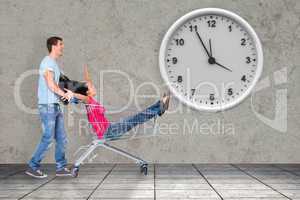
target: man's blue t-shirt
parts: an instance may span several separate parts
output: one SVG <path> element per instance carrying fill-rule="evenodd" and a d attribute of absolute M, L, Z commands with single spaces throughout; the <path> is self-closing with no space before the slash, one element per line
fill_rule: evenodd
<path fill-rule="evenodd" d="M 39 70 L 39 74 L 38 91 L 38 104 L 44 104 L 59 103 L 59 96 L 58 96 L 48 88 L 46 81 L 44 77 L 44 74 L 46 70 L 47 69 L 53 72 L 54 74 L 54 80 L 58 85 L 60 74 L 60 70 L 58 65 L 55 60 L 48 56 L 45 56 L 43 60 L 41 62 Z"/>

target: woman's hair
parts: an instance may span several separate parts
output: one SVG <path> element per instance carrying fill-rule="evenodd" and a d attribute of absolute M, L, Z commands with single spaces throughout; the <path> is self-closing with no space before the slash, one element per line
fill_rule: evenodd
<path fill-rule="evenodd" d="M 58 84 L 61 90 L 65 91 L 64 88 L 69 90 L 75 93 L 81 94 L 87 96 L 88 88 L 88 86 L 86 82 L 82 82 L 71 80 L 65 75 L 63 74 L 61 74 L 59 80 L 59 84 Z M 67 100 L 62 102 L 65 104 L 68 104 L 68 102 Z"/>

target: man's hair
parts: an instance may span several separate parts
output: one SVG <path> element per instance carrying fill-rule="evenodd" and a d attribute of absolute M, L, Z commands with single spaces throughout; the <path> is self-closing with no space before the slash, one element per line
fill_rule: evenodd
<path fill-rule="evenodd" d="M 60 37 L 54 36 L 55 37 L 51 37 L 47 39 L 47 48 L 50 54 L 52 50 L 52 45 L 57 45 L 58 40 L 59 41 L 63 41 L 64 40 Z"/>

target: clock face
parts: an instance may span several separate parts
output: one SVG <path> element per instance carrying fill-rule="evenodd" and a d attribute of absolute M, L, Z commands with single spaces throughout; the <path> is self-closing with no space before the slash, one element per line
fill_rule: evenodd
<path fill-rule="evenodd" d="M 255 32 L 247 22 L 237 15 L 231 12 L 225 10 L 213 8 L 195 10 L 182 17 L 173 24 L 164 37 L 160 50 L 160 68 L 162 76 L 167 83 L 173 94 L 186 104 L 200 110 L 217 111 L 229 108 L 241 102 L 251 91 L 258 80 L 262 70 L 263 56 L 260 42 Z"/>

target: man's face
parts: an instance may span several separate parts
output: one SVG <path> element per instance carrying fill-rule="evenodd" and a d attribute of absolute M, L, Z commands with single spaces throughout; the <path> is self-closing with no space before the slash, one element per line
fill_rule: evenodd
<path fill-rule="evenodd" d="M 53 50 L 55 54 L 59 56 L 62 56 L 63 54 L 64 45 L 63 41 L 58 40 L 56 45 L 53 45 L 52 48 L 52 52 Z"/>

